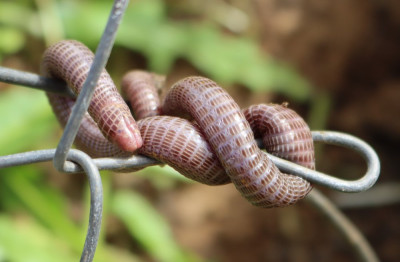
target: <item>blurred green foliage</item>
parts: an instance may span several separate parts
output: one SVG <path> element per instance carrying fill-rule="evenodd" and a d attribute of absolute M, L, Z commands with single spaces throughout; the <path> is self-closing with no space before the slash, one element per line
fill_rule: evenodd
<path fill-rule="evenodd" d="M 116 44 L 121 45 L 144 54 L 148 60 L 149 69 L 161 73 L 167 73 L 178 58 L 183 58 L 189 61 L 202 72 L 217 82 L 225 84 L 240 83 L 254 91 L 273 91 L 282 93 L 296 100 L 303 100 L 309 97 L 310 89 L 309 83 L 288 66 L 270 57 L 263 53 L 254 39 L 229 36 L 223 33 L 219 27 L 213 23 L 205 22 L 176 21 L 168 19 L 166 9 L 165 2 L 160 0 L 149 0 L 145 1 L 134 1 L 126 13 L 118 33 Z M 109 3 L 104 2 L 93 5 L 92 1 L 84 4 L 74 2 L 64 2 L 61 8 L 68 37 L 81 40 L 90 45 L 95 46 L 104 27 L 98 25 L 99 21 L 103 21 L 109 9 Z M 90 14 L 96 19 L 86 20 L 80 20 L 86 16 L 85 10 L 91 10 Z M 81 30 L 76 30 L 79 26 Z"/>
<path fill-rule="evenodd" d="M 236 83 L 244 85 L 253 91 L 276 91 L 301 102 L 310 97 L 310 84 L 288 66 L 263 53 L 254 39 L 228 35 L 217 25 L 208 21 L 173 20 L 168 17 L 166 3 L 161 0 L 138 0 L 131 2 L 117 36 L 116 44 L 144 55 L 148 61 L 149 69 L 161 73 L 168 73 L 177 59 L 184 58 L 209 77 L 225 85 Z M 73 222 L 68 214 L 68 198 L 42 178 L 46 171 L 41 165 L 30 165 L 0 170 L 0 261 L 51 261 L 56 257 L 60 261 L 77 260 L 82 248 L 87 225 L 84 219 L 79 223 Z M 62 38 L 76 39 L 86 44 L 94 50 L 103 32 L 111 6 L 111 1 L 83 1 L 73 0 L 65 1 L 45 0 L 21 1 L 0 1 L 0 60 L 11 55 L 21 56 L 32 38 L 42 40 L 47 45 Z M 58 141 L 57 132 L 59 128 L 43 93 L 25 88 L 13 87 L 0 92 L 1 123 L 0 128 L 0 156 L 34 149 L 55 147 Z M 105 221 L 110 214 L 117 217 L 126 227 L 131 236 L 151 258 L 157 261 L 197 261 L 196 256 L 185 251 L 175 242 L 168 224 L 145 198 L 132 192 L 113 190 L 108 175 L 104 173 L 105 200 Z M 104 231 L 94 261 L 142 261 L 136 255 L 106 243 Z M 155 187 L 162 188 L 173 186 L 179 180 L 169 168 L 162 169 L 153 167 L 142 172 L 145 176 L 156 173 L 162 174 L 162 178 L 156 176 L 151 179 Z"/>
<path fill-rule="evenodd" d="M 186 59 L 208 76 L 218 82 L 225 84 L 240 83 L 254 91 L 269 90 L 282 93 L 294 99 L 303 100 L 309 97 L 310 91 L 309 83 L 288 66 L 268 56 L 262 52 L 254 39 L 229 36 L 223 33 L 217 25 L 207 22 L 176 21 L 168 19 L 165 2 L 160 0 L 134 1 L 127 10 L 118 33 L 116 44 L 121 45 L 144 54 L 149 62 L 149 69 L 166 74 L 178 57 Z M 64 28 L 51 27 L 50 31 L 37 32 L 40 25 L 49 23 L 40 23 L 41 19 L 33 10 L 29 12 L 26 7 L 17 2 L 0 3 L 0 21 L 9 25 L 7 29 L 10 37 L 0 39 L 0 47 L 17 51 L 22 47 L 23 37 L 16 29 L 20 29 L 34 36 L 42 37 L 51 34 L 63 35 L 64 30 L 67 38 L 78 39 L 94 49 L 103 31 L 111 5 L 108 1 L 61 1 L 58 5 L 61 22 L 51 24 L 64 24 Z M 6 10 L 10 10 L 16 14 L 23 13 L 30 23 L 24 23 L 9 14 Z M 16 43 L 12 45 L 9 43 L 15 39 Z"/>
<path fill-rule="evenodd" d="M 183 252 L 173 239 L 171 230 L 166 222 L 152 207 L 152 205 L 140 195 L 133 192 L 121 191 L 115 193 L 112 202 L 112 212 L 118 216 L 126 225 L 128 230 L 138 241 L 144 248 L 150 252 L 156 261 L 174 261 L 178 262 L 189 261 L 197 261 L 196 258 L 188 253 Z"/>
<path fill-rule="evenodd" d="M 0 155 L 15 153 L 21 152 L 25 150 L 32 150 L 36 148 L 40 148 L 42 143 L 47 144 L 47 146 L 56 146 L 55 141 L 53 143 L 45 142 L 49 137 L 49 132 L 57 127 L 57 121 L 51 111 L 44 93 L 38 92 L 34 90 L 22 88 L 19 87 L 1 92 L 0 99 L 0 112 L 8 112 L 1 115 L 2 123 L 0 126 Z"/>

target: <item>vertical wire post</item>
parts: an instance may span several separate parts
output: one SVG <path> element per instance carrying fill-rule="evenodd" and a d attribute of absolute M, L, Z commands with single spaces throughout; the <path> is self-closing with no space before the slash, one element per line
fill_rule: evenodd
<path fill-rule="evenodd" d="M 78 165 L 86 174 L 89 182 L 90 194 L 90 208 L 88 228 L 80 261 L 83 262 L 92 262 L 95 254 L 100 233 L 102 219 L 103 197 L 103 192 L 102 183 L 99 171 L 93 160 L 85 153 L 79 150 L 72 149 L 68 152 L 67 159 L 74 162 L 67 161 L 66 164 Z M 55 149 L 50 149 L 46 150 L 40 150 L 27 152 L 4 156 L 0 156 L 0 168 L 2 168 L 20 165 L 49 161 L 53 159 L 55 153 Z"/>
<path fill-rule="evenodd" d="M 326 217 L 339 231 L 346 239 L 358 257 L 362 262 L 378 262 L 380 261 L 374 250 L 363 235 L 355 225 L 325 196 L 321 192 L 314 188 L 307 196 L 305 199 Z"/>
<path fill-rule="evenodd" d="M 63 134 L 57 147 L 53 161 L 55 168 L 60 171 L 64 171 L 64 164 L 67 158 L 67 154 L 71 147 L 75 138 L 84 115 L 88 108 L 100 75 L 106 64 L 112 49 L 114 43 L 117 30 L 126 8 L 128 4 L 129 0 L 115 0 L 105 29 L 97 48 L 93 62 L 83 86 L 82 90 L 78 97 L 74 107 L 64 130 Z"/>
<path fill-rule="evenodd" d="M 85 153 L 81 151 L 77 150 L 71 150 L 68 154 L 68 158 L 78 163 L 84 170 L 87 176 L 89 182 L 90 192 L 90 207 L 88 228 L 85 241 L 83 250 L 81 255 L 80 262 L 92 262 L 94 257 L 97 246 L 100 233 L 102 219 L 103 199 L 103 189 L 100 174 L 98 169 L 91 158 Z"/>

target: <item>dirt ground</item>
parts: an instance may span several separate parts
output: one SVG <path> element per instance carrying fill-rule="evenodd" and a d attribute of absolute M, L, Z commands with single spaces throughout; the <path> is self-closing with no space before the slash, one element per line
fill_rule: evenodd
<path fill-rule="evenodd" d="M 400 139 L 400 51 L 400 2 L 394 0 L 374 1 L 356 0 L 352 1 L 310 0 L 255 0 L 245 3 L 238 1 L 226 1 L 243 9 L 252 17 L 251 32 L 259 37 L 261 46 L 268 52 L 279 58 L 294 64 L 299 71 L 311 81 L 319 94 L 327 94 L 331 99 L 331 107 L 325 128 L 350 133 L 367 141 L 377 150 L 382 162 L 381 177 L 377 185 L 399 183 L 399 170 L 397 163 L 400 155 L 398 151 Z M 164 194 L 158 205 L 173 227 L 176 238 L 183 246 L 205 258 L 228 261 L 356 261 L 355 254 L 343 237 L 320 213 L 304 202 L 289 208 L 265 210 L 253 207 L 241 198 L 232 185 L 213 187 L 195 184 L 182 187 Z M 370 207 L 355 207 L 343 210 L 345 214 L 357 225 L 374 248 L 382 261 L 400 261 L 400 210 L 398 201 L 393 204 L 382 204 Z M 325 148 L 317 164 L 325 172 L 351 177 L 354 172 L 360 175 L 364 170 L 364 163 L 353 154 L 333 148 Z M 183 62 L 176 65 L 175 72 L 179 75 L 190 66 Z M 307 112 L 308 108 L 300 105 L 302 111 Z M 335 196 L 328 189 L 327 195 Z"/>

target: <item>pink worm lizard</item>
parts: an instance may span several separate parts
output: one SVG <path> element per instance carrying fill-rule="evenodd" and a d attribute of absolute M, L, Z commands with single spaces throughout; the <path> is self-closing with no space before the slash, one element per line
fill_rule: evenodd
<path fill-rule="evenodd" d="M 214 82 L 204 77 L 188 77 L 176 83 L 167 94 L 162 105 L 158 97 L 157 88 L 162 80 L 159 76 L 142 71 L 134 71 L 127 74 L 122 81 L 122 89 L 127 96 L 138 119 L 137 126 L 128 108 L 108 74 L 104 70 L 87 114 L 80 127 L 74 144 L 94 157 L 113 156 L 131 156 L 133 152 L 149 156 L 168 164 L 187 177 L 202 183 L 213 185 L 224 184 L 232 182 L 241 194 L 254 205 L 264 207 L 274 207 L 290 205 L 303 198 L 312 188 L 309 182 L 299 177 L 282 173 L 257 146 L 253 136 L 262 137 L 267 151 L 278 156 L 310 168 L 314 168 L 314 148 L 310 130 L 302 118 L 295 112 L 282 105 L 263 104 L 250 107 L 242 111 L 229 94 Z M 93 59 L 93 54 L 81 43 L 74 41 L 61 41 L 45 51 L 42 64 L 42 73 L 65 80 L 75 93 L 79 92 Z M 49 101 L 60 123 L 65 126 L 74 103 L 73 99 L 48 93 Z"/>

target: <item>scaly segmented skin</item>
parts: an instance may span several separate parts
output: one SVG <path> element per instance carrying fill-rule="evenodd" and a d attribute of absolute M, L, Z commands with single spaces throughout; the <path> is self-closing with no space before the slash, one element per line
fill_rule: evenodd
<path fill-rule="evenodd" d="M 165 77 L 157 74 L 147 72 L 145 71 L 135 70 L 129 72 L 125 74 L 122 80 L 121 85 L 122 92 L 124 93 L 126 98 L 130 101 L 132 107 L 132 111 L 134 112 L 136 119 L 142 119 L 147 117 L 159 115 L 160 113 L 160 101 L 158 92 L 164 85 Z"/>
<path fill-rule="evenodd" d="M 197 126 L 185 119 L 168 116 L 147 117 L 137 122 L 144 142 L 138 153 L 154 158 L 171 166 L 184 176 L 201 183 L 211 185 L 219 185 L 229 183 L 230 179 L 201 132 Z M 272 132 L 267 130 L 278 130 L 282 122 L 300 122 L 300 126 L 304 126 L 304 122 L 293 110 L 277 105 L 255 105 L 243 111 L 252 128 L 257 133 Z M 130 156 L 131 153 L 121 150 L 115 145 L 106 140 L 90 116 L 87 113 L 82 122 L 75 141 L 76 146 L 93 157 Z M 51 105 L 60 123 L 64 126 L 69 118 L 74 101 L 70 98 L 49 94 Z M 310 160 L 307 165 L 304 161 L 299 161 L 289 155 L 303 152 L 301 143 L 297 143 L 300 147 L 293 150 L 285 150 L 285 146 L 278 147 L 273 153 L 291 161 L 312 168 L 314 164 L 312 140 L 310 135 L 304 137 L 304 144 L 311 144 L 310 148 L 304 151 L 304 155 L 310 155 Z M 271 121 L 269 117 L 265 117 L 262 113 L 276 119 L 275 108 L 279 108 L 280 112 L 279 117 L 280 121 Z M 287 132 L 293 132 L 288 137 L 300 137 L 296 133 L 303 128 L 291 130 L 288 127 Z M 286 137 L 287 146 L 291 145 L 290 141 Z M 265 138 L 270 136 L 266 133 Z"/>
<path fill-rule="evenodd" d="M 227 93 L 214 82 L 203 77 L 189 77 L 177 83 L 168 94 L 163 105 L 162 112 L 177 115 L 192 115 L 196 123 L 180 118 L 169 116 L 154 116 L 139 120 L 138 125 L 144 144 L 137 152 L 157 159 L 168 164 L 187 177 L 203 183 L 212 185 L 228 183 L 232 181 L 243 196 L 256 206 L 269 207 L 289 205 L 304 197 L 312 188 L 308 182 L 298 177 L 280 173 L 274 164 L 256 146 L 251 127 L 257 135 L 262 136 L 268 152 L 310 168 L 314 168 L 313 144 L 310 131 L 304 121 L 293 111 L 283 106 L 273 105 L 261 105 L 253 106 L 241 112 L 238 106 Z M 63 41 L 56 50 L 48 51 L 43 64 L 44 71 L 53 76 L 65 79 L 72 86 L 77 82 L 83 83 L 83 79 L 71 76 L 77 72 L 82 75 L 79 65 L 74 63 L 76 53 L 90 66 L 93 55 L 86 49 L 75 51 L 83 46 L 73 41 Z M 82 123 L 75 141 L 76 145 L 94 157 L 117 156 L 126 156 L 132 154 L 109 142 L 99 130 L 96 124 L 87 113 Z M 48 94 L 53 109 L 62 125 L 66 123 L 71 111 L 74 100 L 52 94 Z M 147 89 L 156 83 L 147 74 L 134 74 L 137 81 L 132 85 L 127 82 L 128 94 L 130 86 L 140 85 L 140 89 Z M 95 102 L 98 108 L 107 98 L 100 95 Z M 122 119 L 126 119 L 132 116 L 124 109 Z M 56 62 L 59 59 L 69 58 L 70 62 Z M 153 99 L 154 90 L 148 93 L 147 98 Z M 101 116 L 94 119 L 100 121 L 111 116 Z M 145 115 L 154 115 L 151 106 Z M 112 101 L 116 101 L 113 91 L 110 95 Z M 142 108 L 134 103 L 134 98 L 132 108 Z M 132 96 L 142 100 L 143 96 Z M 110 111 L 100 111 L 102 115 Z M 118 121 L 112 114 L 113 121 Z M 107 86 L 111 85 L 107 79 Z M 158 105 L 156 111 L 160 111 Z"/>
<path fill-rule="evenodd" d="M 269 104 L 260 104 L 258 105 L 253 105 L 243 111 L 245 116 L 251 127 L 254 133 L 256 138 L 262 138 L 266 151 L 274 155 L 306 167 L 311 169 L 315 169 L 315 165 L 314 146 L 310 129 L 303 119 L 294 111 L 290 109 L 285 105 Z"/>
<path fill-rule="evenodd" d="M 200 77 L 188 77 L 175 84 L 166 96 L 163 107 L 163 112 L 167 114 L 178 115 L 189 113 L 200 127 L 206 138 L 231 180 L 244 197 L 253 204 L 257 206 L 270 207 L 290 205 L 302 198 L 311 190 L 310 184 L 302 178 L 282 173 L 277 168 L 257 146 L 249 124 L 238 106 L 226 92 L 214 82 L 206 78 Z"/>
<path fill-rule="evenodd" d="M 201 183 L 211 185 L 217 185 L 229 183 L 229 179 L 220 163 L 211 150 L 208 144 L 198 128 L 187 120 L 181 118 L 168 116 L 156 116 L 143 119 L 137 122 L 144 142 L 142 147 L 138 149 L 138 153 L 154 158 L 171 166 L 184 176 Z M 96 124 L 90 116 L 86 114 L 82 121 L 74 142 L 77 147 L 87 153 L 92 157 L 127 157 L 133 154 L 122 150 L 117 146 L 106 139 L 102 134 Z M 49 100 L 54 112 L 62 126 L 64 127 L 71 113 L 72 106 L 75 102 L 69 98 L 48 93 Z M 131 169 L 123 170 L 123 172 L 131 172 L 139 169 L 133 168 Z"/>
<path fill-rule="evenodd" d="M 197 126 L 185 119 L 171 116 L 156 116 L 140 120 L 138 124 L 144 141 L 143 146 L 139 149 L 139 153 L 159 160 L 169 165 L 186 177 L 204 184 L 213 185 L 225 184 L 230 182 L 229 178 L 226 174 L 224 169 L 202 133 Z"/>
<path fill-rule="evenodd" d="M 144 142 L 142 147 L 138 149 L 138 153 L 154 158 L 173 167 L 181 174 L 191 179 L 204 184 L 213 185 L 217 185 L 229 183 L 229 179 L 217 158 L 210 148 L 204 137 L 195 125 L 184 119 L 170 116 L 157 116 L 145 118 L 137 122 Z M 116 145 L 108 141 L 102 134 L 96 124 L 90 116 L 86 114 L 82 121 L 74 142 L 77 147 L 86 152 L 92 157 L 127 157 L 133 154 L 122 150 Z M 48 93 L 49 100 L 54 112 L 62 126 L 64 127 L 71 113 L 72 106 L 75 102 L 69 98 Z M 139 170 L 134 168 L 123 171 L 128 172 Z"/>
<path fill-rule="evenodd" d="M 132 155 L 132 153 L 125 151 L 121 150 L 117 145 L 108 141 L 101 132 L 94 120 L 90 116 L 87 112 L 82 121 L 75 139 L 74 144 L 80 149 L 88 153 L 91 157 L 98 158 L 96 157 L 115 156 L 120 157 Z M 75 103 L 73 99 L 49 93 L 47 93 L 49 100 L 51 106 L 60 124 L 65 127 L 71 113 L 72 108 Z"/>
<path fill-rule="evenodd" d="M 133 152 L 142 145 L 142 141 L 140 133 L 127 105 L 120 95 L 108 73 L 104 70 L 100 77 L 89 107 L 88 112 L 97 124 L 104 136 L 112 142 L 118 145 L 122 150 Z M 42 66 L 41 71 L 46 75 L 62 79 L 66 81 L 75 94 L 79 94 L 88 73 L 94 57 L 93 53 L 85 46 L 79 42 L 71 40 L 66 40 L 57 43 L 47 49 L 44 54 L 42 61 Z"/>

